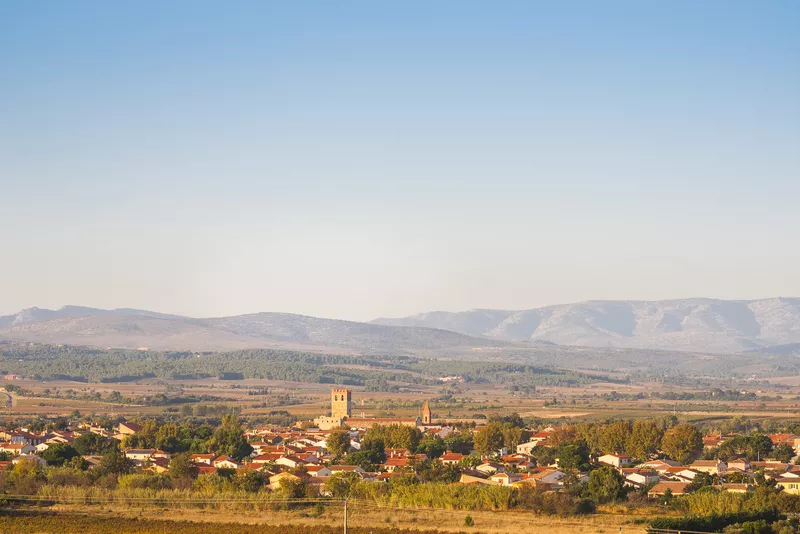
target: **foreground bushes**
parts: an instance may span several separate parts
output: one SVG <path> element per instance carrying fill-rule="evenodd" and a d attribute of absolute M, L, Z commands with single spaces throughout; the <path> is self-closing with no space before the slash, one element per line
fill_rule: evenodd
<path fill-rule="evenodd" d="M 655 529 L 676 530 L 685 530 L 707 532 L 718 532 L 734 524 L 753 523 L 768 525 L 786 518 L 776 511 L 772 510 L 768 511 L 719 515 L 713 514 L 703 517 L 685 517 L 681 518 L 673 517 L 667 517 L 657 518 L 651 522 L 651 527 Z"/>
<path fill-rule="evenodd" d="M 288 525 L 269 525 L 265 524 L 251 525 L 232 523 L 217 523 L 211 522 L 203 523 L 201 528 L 196 522 L 182 521 L 112 518 L 65 514 L 9 515 L 0 516 L 0 532 L 34 532 L 44 534 L 53 534 L 67 532 L 83 532 L 97 534 L 160 534 L 167 531 L 173 534 L 195 534 L 200 531 L 206 534 L 336 534 L 341 532 L 341 527 L 316 525 L 312 526 Z M 368 528 L 349 527 L 349 532 L 356 534 L 402 534 L 410 531 L 393 528 L 372 527 Z"/>

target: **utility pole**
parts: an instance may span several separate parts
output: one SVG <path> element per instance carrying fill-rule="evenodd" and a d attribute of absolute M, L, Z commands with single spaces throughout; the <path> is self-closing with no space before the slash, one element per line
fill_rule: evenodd
<path fill-rule="evenodd" d="M 347 534 L 348 530 L 348 500 L 346 497 L 344 500 L 344 526 L 343 530 L 344 534 Z"/>

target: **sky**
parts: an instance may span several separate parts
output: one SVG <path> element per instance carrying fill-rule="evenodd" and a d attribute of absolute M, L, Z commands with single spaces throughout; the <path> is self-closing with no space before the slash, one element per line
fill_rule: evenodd
<path fill-rule="evenodd" d="M 32 306 L 134 307 L 203 317 L 274 311 L 359 320 L 429 311 L 481 308 L 520 309 L 593 299 L 748 298 L 800 295 L 800 3 L 793 1 L 607 1 L 269 2 L 0 0 L 0 313 Z"/>

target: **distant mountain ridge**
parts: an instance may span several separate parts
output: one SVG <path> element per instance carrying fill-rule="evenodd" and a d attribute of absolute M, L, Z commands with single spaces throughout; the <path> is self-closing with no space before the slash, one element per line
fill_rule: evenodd
<path fill-rule="evenodd" d="M 77 306 L 66 306 L 57 310 L 30 308 L 11 315 L 0 316 L 0 340 L 126 348 L 148 347 L 159 350 L 191 350 L 210 351 L 268 347 L 332 352 L 399 353 L 435 352 L 444 355 L 487 348 L 543 347 L 549 344 L 588 347 L 675 350 L 706 353 L 797 354 L 800 346 L 800 298 L 777 298 L 754 300 L 721 300 L 698 298 L 660 301 L 596 301 L 550 306 L 527 310 L 475 310 L 460 312 L 431 312 L 403 318 L 383 318 L 367 323 L 329 319 L 284 313 L 259 313 L 227 317 L 195 318 L 127 308 L 110 310 Z"/>
<path fill-rule="evenodd" d="M 800 298 L 778 298 L 753 300 L 722 300 L 701 298 L 655 301 L 594 301 L 550 306 L 527 310 L 473 310 L 461 312 L 430 312 L 402 318 L 378 318 L 372 324 L 399 326 L 423 326 L 449 330 L 467 335 L 514 342 L 547 341 L 562 345 L 570 345 L 714 352 L 738 352 L 750 350 L 769 352 L 769 347 L 800 343 Z"/>
<path fill-rule="evenodd" d="M 262 313 L 216 318 L 194 318 L 133 309 L 119 309 L 109 310 L 76 306 L 66 306 L 58 310 L 30 308 L 15 314 L 0 317 L 0 340 L 123 348 L 147 347 L 156 350 L 192 350 L 207 351 L 275 347 L 299 350 L 315 350 L 333 352 L 395 352 L 482 348 L 504 346 L 504 341 L 471 337 L 455 332 L 415 326 L 387 326 L 282 313 Z"/>

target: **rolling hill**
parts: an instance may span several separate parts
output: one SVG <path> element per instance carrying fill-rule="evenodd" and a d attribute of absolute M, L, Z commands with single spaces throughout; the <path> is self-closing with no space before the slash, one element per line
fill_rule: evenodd
<path fill-rule="evenodd" d="M 592 301 L 524 310 L 476 310 L 461 312 L 432 312 L 401 318 L 377 318 L 372 324 L 399 326 L 420 326 L 450 330 L 471 336 L 515 342 L 547 341 L 561 345 L 658 349 L 726 353 L 757 349 L 769 353 L 770 347 L 800 342 L 800 298 L 776 298 L 756 300 L 719 300 L 698 298 L 691 299 L 656 301 Z"/>
<path fill-rule="evenodd" d="M 0 317 L 0 340 L 126 348 L 146 347 L 156 350 L 187 350 L 210 351 L 252 348 L 280 348 L 334 352 L 363 352 L 367 353 L 442 350 L 458 348 L 505 346 L 501 340 L 475 338 L 451 331 L 415 326 L 388 326 L 279 313 L 263 313 L 217 318 L 192 318 L 131 309 L 106 310 L 73 306 L 67 306 L 58 310 L 31 308 L 12 315 Z"/>

